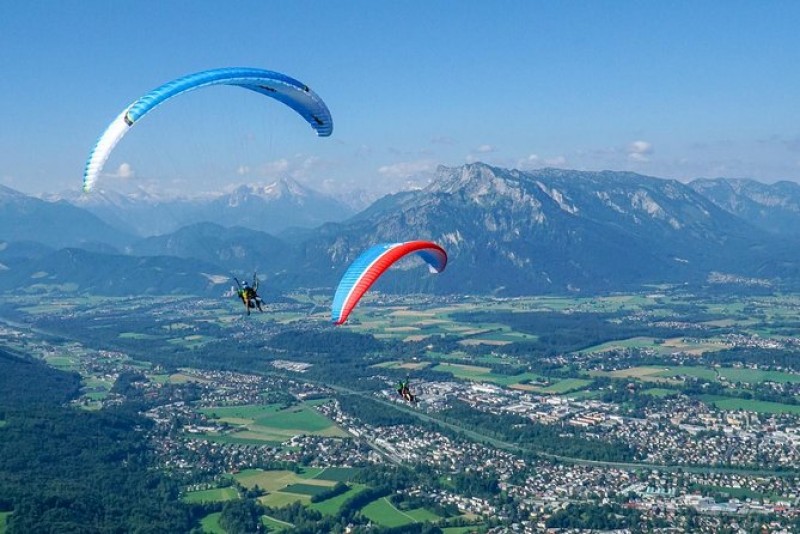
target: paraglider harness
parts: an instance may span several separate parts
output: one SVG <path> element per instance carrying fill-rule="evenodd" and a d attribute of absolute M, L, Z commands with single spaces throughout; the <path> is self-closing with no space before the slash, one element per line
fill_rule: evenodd
<path fill-rule="evenodd" d="M 405 400 L 409 402 L 413 403 L 417 402 L 417 397 L 410 392 L 409 385 L 409 379 L 407 376 L 405 381 L 400 381 L 397 386 L 397 391 L 400 396 Z"/>
<path fill-rule="evenodd" d="M 245 281 L 241 282 L 235 277 L 233 277 L 237 285 L 237 295 L 242 301 L 245 307 L 247 315 L 250 315 L 250 310 L 256 308 L 263 313 L 263 310 L 261 306 L 262 301 L 261 297 L 257 294 L 258 282 L 257 276 L 254 272 L 253 285 L 251 286 Z"/>

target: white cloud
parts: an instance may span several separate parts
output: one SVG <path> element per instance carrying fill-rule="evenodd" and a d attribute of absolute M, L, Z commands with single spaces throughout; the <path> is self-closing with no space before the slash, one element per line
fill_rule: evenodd
<path fill-rule="evenodd" d="M 111 178 L 115 178 L 125 180 L 131 179 L 135 177 L 135 173 L 132 167 L 129 163 L 124 162 L 119 165 L 116 171 L 105 174 Z"/>
<path fill-rule="evenodd" d="M 289 160 L 285 158 L 281 158 L 264 164 L 259 169 L 259 174 L 266 177 L 273 177 L 287 172 L 290 166 Z"/>
<path fill-rule="evenodd" d="M 399 162 L 394 164 L 381 166 L 378 170 L 378 173 L 386 177 L 393 178 L 408 178 L 421 173 L 428 173 L 434 171 L 436 167 L 436 163 L 430 160 L 415 160 L 417 161 Z"/>
<path fill-rule="evenodd" d="M 518 159 L 514 167 L 521 170 L 528 170 L 537 168 L 542 166 L 543 163 L 541 158 L 536 154 L 531 154 L 519 160 Z"/>
<path fill-rule="evenodd" d="M 291 178 L 313 188 L 319 187 L 322 182 L 329 177 L 330 173 L 336 166 L 336 162 L 302 153 L 298 153 L 291 156 L 252 166 L 242 164 L 237 169 L 237 175 L 242 176 L 247 176 L 258 180 L 273 181 L 283 178 Z"/>
<path fill-rule="evenodd" d="M 487 144 L 483 144 L 478 146 L 471 150 L 465 157 L 465 162 L 468 164 L 474 163 L 480 161 L 488 162 L 491 159 L 487 159 L 486 155 L 491 154 L 497 152 L 497 147 L 493 145 Z M 492 162 L 495 158 L 492 158 Z M 495 160 L 494 163 L 498 163 Z"/>
<path fill-rule="evenodd" d="M 319 157 L 315 156 L 304 156 L 299 154 L 296 156 L 300 161 L 300 168 L 306 171 L 310 171 L 319 167 L 322 161 Z"/>
<path fill-rule="evenodd" d="M 646 141 L 640 140 L 631 142 L 628 146 L 627 151 L 628 159 L 638 162 L 649 162 L 649 157 L 653 152 L 652 144 Z"/>

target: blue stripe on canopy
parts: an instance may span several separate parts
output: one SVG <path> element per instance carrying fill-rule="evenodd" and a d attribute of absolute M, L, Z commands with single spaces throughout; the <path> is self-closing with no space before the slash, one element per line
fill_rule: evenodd
<path fill-rule="evenodd" d="M 184 92 L 212 85 L 229 85 L 240 86 L 274 98 L 293 109 L 305 119 L 320 136 L 328 136 L 332 133 L 333 125 L 329 110 L 320 97 L 301 82 L 286 75 L 272 71 L 253 68 L 220 68 L 201 72 L 185 76 L 169 82 L 151 91 L 134 102 L 128 109 L 127 118 L 131 124 L 165 101 Z"/>

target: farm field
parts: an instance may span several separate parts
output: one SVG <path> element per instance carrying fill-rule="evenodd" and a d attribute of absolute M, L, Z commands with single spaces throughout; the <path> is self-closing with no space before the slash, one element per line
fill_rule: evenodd
<path fill-rule="evenodd" d="M 182 373 L 175 373 L 170 375 L 168 380 L 170 383 L 179 384 L 190 382 L 206 383 L 210 382 L 203 378 L 188 374 Z"/>
<path fill-rule="evenodd" d="M 289 523 L 265 515 L 261 516 L 261 520 L 262 524 L 269 528 L 269 532 L 280 532 L 284 530 L 290 529 L 295 526 Z"/>
<path fill-rule="evenodd" d="M 265 405 L 220 406 L 218 407 L 204 408 L 197 411 L 204 414 L 209 417 L 233 424 L 244 424 L 252 422 L 261 417 L 279 411 L 281 406 L 277 404 L 269 404 Z"/>
<path fill-rule="evenodd" d="M 523 381 L 535 381 L 541 378 L 540 376 L 530 372 L 522 373 L 515 375 L 505 375 L 492 373 L 490 368 L 486 367 L 442 362 L 433 367 L 432 370 L 448 373 L 458 378 L 475 381 L 490 382 L 501 385 L 517 384 Z"/>
<path fill-rule="evenodd" d="M 246 488 L 251 489 L 257 485 L 262 489 L 273 492 L 284 489 L 288 486 L 295 484 L 302 484 L 324 486 L 326 489 L 334 486 L 335 482 L 327 480 L 318 480 L 314 478 L 325 468 L 306 468 L 300 473 L 296 473 L 286 470 L 278 470 L 266 471 L 258 469 L 251 469 L 243 471 L 234 475 L 235 479 Z"/>
<path fill-rule="evenodd" d="M 68 371 L 77 370 L 78 368 L 76 361 L 74 358 L 67 356 L 46 356 L 45 359 L 49 365 L 59 369 Z"/>
<path fill-rule="evenodd" d="M 310 496 L 306 495 L 289 493 L 278 491 L 259 498 L 258 501 L 261 505 L 277 508 L 281 508 L 292 504 L 298 502 L 305 506 L 310 505 Z"/>
<path fill-rule="evenodd" d="M 237 490 L 232 487 L 228 487 L 224 488 L 216 488 L 212 489 L 188 492 L 184 495 L 183 500 L 188 503 L 215 502 L 223 502 L 231 500 L 235 500 L 239 498 Z"/>
<path fill-rule="evenodd" d="M 800 405 L 792 405 L 766 401 L 709 395 L 700 397 L 703 401 L 712 404 L 720 409 L 732 411 L 741 410 L 751 411 L 761 413 L 776 414 L 783 413 L 800 414 Z"/>
<path fill-rule="evenodd" d="M 700 342 L 688 341 L 682 338 L 670 338 L 663 341 L 663 343 L 658 344 L 656 338 L 640 336 L 631 338 L 610 341 L 574 352 L 590 353 L 604 352 L 617 349 L 623 349 L 636 348 L 641 349 L 645 348 L 650 349 L 661 355 L 667 355 L 676 352 L 683 352 L 695 355 L 700 355 L 705 352 L 710 352 L 724 350 L 728 346 L 720 341 L 711 339 Z"/>
<path fill-rule="evenodd" d="M 440 517 L 425 509 L 418 509 L 406 511 L 398 510 L 386 497 L 375 500 L 361 509 L 361 513 L 376 523 L 386 527 L 398 527 L 414 523 L 439 520 Z"/>
<path fill-rule="evenodd" d="M 325 467 L 320 473 L 313 477 L 318 480 L 327 480 L 335 482 L 349 482 L 360 470 L 360 468 L 340 467 Z"/>
<path fill-rule="evenodd" d="M 412 370 L 420 370 L 425 368 L 432 364 L 429 362 L 412 362 L 392 361 L 384 362 L 371 366 L 377 368 L 395 369 Z"/>
<path fill-rule="evenodd" d="M 338 515 L 340 508 L 345 501 L 365 490 L 368 486 L 361 484 L 351 484 L 351 488 L 346 492 L 329 499 L 316 503 L 310 503 L 309 508 L 320 512 L 326 515 Z"/>
<path fill-rule="evenodd" d="M 201 521 L 201 527 L 204 533 L 211 534 L 226 534 L 226 531 L 220 526 L 219 521 L 222 512 L 216 512 L 208 515 L 204 517 Z"/>
<path fill-rule="evenodd" d="M 716 368 L 720 376 L 725 378 L 730 382 L 762 383 L 768 381 L 782 383 L 800 383 L 800 374 L 789 373 L 780 371 L 773 371 L 744 368 L 722 368 Z"/>
<path fill-rule="evenodd" d="M 174 345 L 178 345 L 190 349 L 202 347 L 204 345 L 209 342 L 214 341 L 214 338 L 196 334 L 194 335 L 190 335 L 177 338 L 168 339 L 167 342 Z"/>
<path fill-rule="evenodd" d="M 303 404 L 283 409 L 278 405 L 251 405 L 245 406 L 205 408 L 200 411 L 210 417 L 239 428 L 231 434 L 218 435 L 208 434 L 210 436 L 226 437 L 233 442 L 244 440 L 281 443 L 297 435 L 308 434 L 332 437 L 348 437 L 348 434 L 315 410 L 310 405 Z"/>
<path fill-rule="evenodd" d="M 662 354 L 668 354 L 678 351 L 698 356 L 706 352 L 722 351 L 730 346 L 721 340 L 713 339 L 708 339 L 700 341 L 690 341 L 683 338 L 670 338 L 665 340 L 657 351 Z"/>
<path fill-rule="evenodd" d="M 562 394 L 582 389 L 588 386 L 592 381 L 587 379 L 571 378 L 558 381 L 554 384 L 537 390 L 544 393 L 557 394 Z"/>
<path fill-rule="evenodd" d="M 282 489 L 283 492 L 307 495 L 311 497 L 321 494 L 328 490 L 330 486 L 325 485 L 297 483 L 289 485 Z"/>
<path fill-rule="evenodd" d="M 633 378 L 648 382 L 660 382 L 677 383 L 676 377 L 694 377 L 710 381 L 727 382 L 742 382 L 756 384 L 768 381 L 790 383 L 800 383 L 800 374 L 777 371 L 770 371 L 746 368 L 724 367 L 680 366 L 640 366 L 615 371 L 605 372 L 596 371 L 589 374 L 597 376 L 610 376 L 616 378 Z"/>
<path fill-rule="evenodd" d="M 652 396 L 657 397 L 664 397 L 669 395 L 678 393 L 678 391 L 669 389 L 659 388 L 651 388 L 640 391 L 641 393 Z"/>
<path fill-rule="evenodd" d="M 306 468 L 299 474 L 291 471 L 283 470 L 265 471 L 257 469 L 246 470 L 234 475 L 235 479 L 245 487 L 249 489 L 256 486 L 270 493 L 260 498 L 259 502 L 267 506 L 280 507 L 299 501 L 306 505 L 310 504 L 310 498 L 313 494 L 327 490 L 334 486 L 335 482 L 328 480 L 314 478 L 323 472 L 326 468 Z"/>
<path fill-rule="evenodd" d="M 150 340 L 163 339 L 163 337 L 150 334 L 133 332 L 124 332 L 117 335 L 121 339 L 146 340 Z"/>

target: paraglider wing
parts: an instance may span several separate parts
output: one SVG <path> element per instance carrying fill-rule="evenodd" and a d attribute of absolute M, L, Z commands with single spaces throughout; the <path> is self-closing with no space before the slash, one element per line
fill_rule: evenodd
<path fill-rule="evenodd" d="M 447 253 L 438 245 L 429 241 L 412 241 L 402 243 L 394 243 L 374 245 L 359 256 L 349 267 L 343 276 L 336 290 L 332 307 L 332 321 L 337 324 L 343 324 L 360 299 L 378 278 L 393 264 L 400 259 L 415 252 L 428 264 L 430 272 L 437 273 L 441 272 L 445 269 L 447 262 Z"/>
<path fill-rule="evenodd" d="M 254 91 L 279 101 L 293 109 L 304 118 L 321 137 L 330 136 L 334 125 L 329 110 L 321 98 L 304 84 L 284 74 L 256 68 L 222 68 L 195 73 L 169 82 L 143 96 L 131 104 L 112 122 L 99 139 L 90 154 L 85 167 L 83 187 L 85 192 L 91 191 L 99 176 L 105 163 L 114 147 L 133 125 L 150 111 L 171 98 L 193 90 L 214 85 L 233 85 Z"/>

